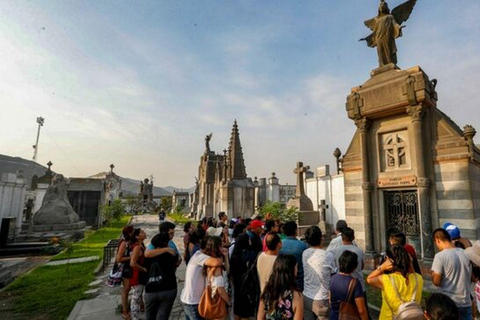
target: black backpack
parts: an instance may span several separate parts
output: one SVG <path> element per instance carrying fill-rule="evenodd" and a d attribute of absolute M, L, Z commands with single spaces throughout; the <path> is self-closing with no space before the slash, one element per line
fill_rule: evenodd
<path fill-rule="evenodd" d="M 159 262 L 155 259 L 151 259 L 153 260 L 150 266 L 148 273 L 148 278 L 146 279 L 146 283 L 145 292 L 149 293 L 152 292 L 157 292 L 161 290 L 165 280 L 165 277 L 159 265 Z"/>
<path fill-rule="evenodd" d="M 253 310 L 256 315 L 259 302 L 260 294 L 260 283 L 257 270 L 257 266 L 258 254 L 253 263 L 249 265 L 247 271 L 242 277 L 242 284 L 240 288 L 240 296 L 244 299 L 244 303 L 245 307 L 248 307 L 248 310 Z"/>

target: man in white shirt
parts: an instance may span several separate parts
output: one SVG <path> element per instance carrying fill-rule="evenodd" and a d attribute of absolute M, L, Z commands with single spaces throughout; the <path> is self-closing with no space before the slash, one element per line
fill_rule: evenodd
<path fill-rule="evenodd" d="M 335 249 L 331 251 L 335 259 L 336 265 L 338 269 L 338 260 L 344 251 L 349 251 L 353 252 L 357 255 L 358 259 L 358 264 L 356 269 L 351 275 L 357 279 L 361 283 L 363 292 L 367 291 L 366 290 L 365 283 L 362 272 L 364 265 L 364 258 L 363 260 L 364 253 L 360 248 L 353 244 L 354 238 L 355 240 L 354 230 L 348 227 L 343 230 L 343 232 L 341 235 L 342 241 L 341 245 Z"/>
<path fill-rule="evenodd" d="M 348 226 L 345 220 L 338 220 L 336 224 L 336 229 L 335 231 L 336 237 L 332 239 L 328 247 L 327 246 L 327 251 L 331 251 L 338 247 L 342 245 L 342 240 L 341 235 L 344 229 L 348 227 Z"/>
<path fill-rule="evenodd" d="M 282 247 L 281 239 L 277 233 L 273 232 L 266 235 L 266 244 L 267 250 L 259 255 L 257 262 L 257 270 L 259 279 L 260 287 L 260 292 L 264 292 L 263 291 L 266 285 L 273 269 L 273 265 L 277 257 L 279 252 Z"/>
<path fill-rule="evenodd" d="M 196 252 L 190 259 L 186 270 L 184 287 L 180 297 L 184 310 L 185 315 L 187 320 L 200 320 L 204 319 L 198 314 L 198 306 L 202 295 L 205 289 L 205 285 L 206 281 L 204 271 L 203 273 L 204 266 L 211 267 L 221 267 L 223 263 L 222 258 L 215 258 L 207 255 L 203 252 L 204 248 Z"/>
<path fill-rule="evenodd" d="M 305 239 L 309 246 L 303 253 L 302 257 L 304 272 L 304 319 L 309 320 L 327 320 L 329 316 L 329 290 L 331 275 L 336 272 L 333 255 L 321 248 L 323 236 L 319 226 L 312 226 L 305 231 Z"/>

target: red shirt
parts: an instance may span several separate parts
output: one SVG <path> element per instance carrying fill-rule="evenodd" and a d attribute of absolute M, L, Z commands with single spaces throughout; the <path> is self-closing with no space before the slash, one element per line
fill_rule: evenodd
<path fill-rule="evenodd" d="M 140 282 L 140 278 L 139 273 L 140 275 L 140 270 L 137 268 L 132 268 L 132 276 L 130 279 L 130 285 L 135 286 L 139 284 Z M 145 247 L 142 245 L 140 246 L 141 250 L 141 254 L 138 259 L 136 263 L 143 267 L 145 258 L 144 255 Z M 132 253 L 134 249 L 134 248 L 140 245 L 138 242 L 132 245 Z"/>

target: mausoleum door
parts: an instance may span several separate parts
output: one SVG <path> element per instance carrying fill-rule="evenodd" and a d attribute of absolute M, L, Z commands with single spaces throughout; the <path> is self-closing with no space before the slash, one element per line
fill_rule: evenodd
<path fill-rule="evenodd" d="M 413 246 L 419 255 L 421 252 L 421 242 L 419 217 L 418 194 L 416 190 L 402 190 L 400 191 L 384 191 L 385 216 L 386 230 L 393 228 L 404 233 L 407 238 L 407 242 Z M 390 242 L 386 239 L 387 244 Z"/>

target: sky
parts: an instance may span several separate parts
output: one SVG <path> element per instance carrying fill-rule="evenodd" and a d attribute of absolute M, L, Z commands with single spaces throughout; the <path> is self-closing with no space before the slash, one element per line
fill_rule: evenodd
<path fill-rule="evenodd" d="M 345 152 L 357 127 L 346 115 L 345 102 L 351 88 L 360 85 L 369 79 L 370 71 L 378 66 L 376 51 L 357 40 L 370 34 L 362 22 L 375 16 L 379 2 L 375 0 L 333 0 L 197 1 L 20 1 L 0 1 L 0 154 L 31 159 L 37 132 L 36 118 L 41 115 L 46 120 L 41 130 L 37 162 L 44 164 L 51 160 L 55 171 L 70 177 L 84 177 L 108 170 L 111 162 L 120 176 L 142 179 L 153 175 L 156 186 L 192 187 L 205 148 L 204 137 L 212 132 L 211 149 L 218 153 L 227 148 L 233 123 L 237 119 L 248 177 L 268 177 L 274 171 L 282 183 L 295 183 L 294 166 L 299 160 L 313 169 L 327 163 L 335 171 L 333 152 L 336 147 Z M 438 107 L 461 127 L 468 123 L 480 130 L 480 104 L 477 98 L 480 86 L 480 0 L 418 0 L 401 38 L 397 39 L 399 68 L 406 69 L 418 65 L 432 78 L 437 78 Z M 391 9 L 402 1 L 387 1 Z"/>

